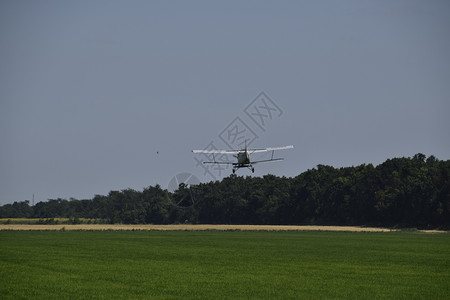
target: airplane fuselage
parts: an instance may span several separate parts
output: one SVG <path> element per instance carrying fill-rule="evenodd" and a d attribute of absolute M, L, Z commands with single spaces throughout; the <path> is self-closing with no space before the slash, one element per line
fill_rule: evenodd
<path fill-rule="evenodd" d="M 241 165 L 245 165 L 250 164 L 250 159 L 248 151 L 244 150 L 246 151 L 239 152 L 237 155 L 238 164 Z"/>

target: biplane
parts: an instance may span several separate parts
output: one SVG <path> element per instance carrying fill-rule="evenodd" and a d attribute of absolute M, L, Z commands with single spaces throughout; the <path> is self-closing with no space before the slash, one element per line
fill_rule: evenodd
<path fill-rule="evenodd" d="M 279 147 L 275 147 L 258 149 L 248 149 L 245 142 L 245 148 L 240 150 L 192 150 L 193 153 L 213 154 L 213 161 L 206 161 L 202 163 L 207 164 L 215 164 L 232 165 L 233 169 L 232 170 L 233 174 L 240 168 L 247 168 L 254 173 L 254 169 L 253 165 L 261 163 L 280 161 L 285 158 L 274 158 L 274 152 L 278 150 L 282 150 L 291 149 L 295 147 L 292 145 Z M 270 159 L 252 161 L 249 156 L 254 153 L 260 153 L 262 152 L 272 152 L 272 155 Z M 226 161 L 217 161 L 215 155 L 220 154 L 230 155 L 234 156 L 237 160 L 236 162 Z"/>

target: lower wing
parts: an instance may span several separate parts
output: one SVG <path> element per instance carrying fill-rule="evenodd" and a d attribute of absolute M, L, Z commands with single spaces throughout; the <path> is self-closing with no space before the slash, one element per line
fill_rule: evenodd
<path fill-rule="evenodd" d="M 280 161 L 284 160 L 284 158 L 277 158 L 275 159 L 262 160 L 256 161 L 251 161 L 249 165 L 261 163 L 265 163 L 269 162 Z M 207 162 L 203 162 L 203 164 L 215 164 L 232 165 L 239 165 L 239 163 L 230 162 L 226 162 L 210 161 L 205 161 Z"/>
<path fill-rule="evenodd" d="M 280 161 L 285 159 L 283 158 L 278 158 L 274 159 L 262 160 L 256 161 L 252 161 L 251 164 L 264 163 L 269 162 Z"/>
<path fill-rule="evenodd" d="M 238 163 L 228 162 L 220 162 L 214 161 L 211 161 L 207 162 L 203 162 L 203 164 L 218 164 L 231 165 L 235 165 Z"/>

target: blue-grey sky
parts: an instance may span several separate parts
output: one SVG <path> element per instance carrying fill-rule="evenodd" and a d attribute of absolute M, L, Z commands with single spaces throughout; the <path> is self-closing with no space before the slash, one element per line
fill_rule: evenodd
<path fill-rule="evenodd" d="M 278 157 L 285 157 L 286 161 L 256 166 L 255 176 L 269 174 L 292 177 L 321 164 L 339 167 L 371 163 L 376 165 L 389 158 L 411 156 L 419 152 L 445 160 L 450 158 L 450 1 L 445 1 L 158 1 L 6 1 L 0 1 L 0 204 L 31 199 L 34 193 L 36 202 L 57 198 L 91 199 L 94 195 L 127 188 L 139 190 L 158 183 L 165 189 L 173 177 L 182 172 L 192 173 L 203 182 L 230 174 L 231 170 L 205 172 L 195 159 L 202 160 L 207 158 L 190 151 L 211 146 L 223 148 L 236 145 L 229 133 L 242 131 L 253 147 L 295 145 L 295 149 L 277 152 Z M 250 170 L 239 170 L 238 175 L 251 175 Z M 255 159 L 268 157 L 255 154 Z"/>

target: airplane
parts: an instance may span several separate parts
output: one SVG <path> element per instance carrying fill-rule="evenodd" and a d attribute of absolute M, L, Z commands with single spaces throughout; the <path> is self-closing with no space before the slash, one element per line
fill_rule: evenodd
<path fill-rule="evenodd" d="M 207 164 L 219 164 L 232 165 L 233 169 L 232 170 L 233 174 L 240 168 L 247 168 L 254 173 L 254 169 L 253 165 L 258 163 L 278 161 L 285 159 L 283 158 L 273 158 L 274 152 L 279 150 L 291 149 L 295 147 L 292 145 L 279 147 L 275 147 L 259 149 L 248 149 L 245 142 L 245 148 L 240 150 L 192 150 L 193 153 L 213 154 L 213 161 L 207 161 L 202 163 Z M 250 154 L 262 152 L 269 152 L 272 151 L 271 159 L 255 161 L 250 161 Z M 233 155 L 237 160 L 237 162 L 228 162 L 216 161 L 214 154 L 222 154 Z"/>

